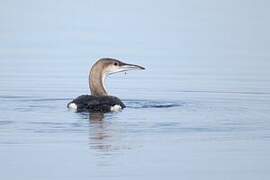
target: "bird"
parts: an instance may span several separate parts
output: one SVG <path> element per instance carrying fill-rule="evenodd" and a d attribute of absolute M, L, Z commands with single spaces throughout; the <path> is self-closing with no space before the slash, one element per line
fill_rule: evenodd
<path fill-rule="evenodd" d="M 131 70 L 145 70 L 144 67 L 138 65 L 125 63 L 117 59 L 111 58 L 101 58 L 94 64 L 90 70 L 89 77 L 89 86 L 91 95 L 82 95 L 74 99 L 66 105 L 70 109 L 76 112 L 99 112 L 103 113 L 112 112 L 118 112 L 123 110 L 127 106 L 117 97 L 109 95 L 106 89 L 105 85 L 105 81 L 108 76 L 116 73 L 123 72 Z"/>

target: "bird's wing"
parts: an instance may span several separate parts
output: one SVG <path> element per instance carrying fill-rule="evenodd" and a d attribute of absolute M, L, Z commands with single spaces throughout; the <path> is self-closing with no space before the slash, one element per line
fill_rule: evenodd
<path fill-rule="evenodd" d="M 124 108 L 126 107 L 119 98 L 112 96 L 103 96 L 99 97 L 88 95 L 82 95 L 78 97 L 71 102 L 69 103 L 75 103 L 77 106 L 77 110 L 80 111 L 100 112 L 108 112 L 110 111 L 112 106 L 116 105 L 120 105 L 123 109 Z"/>

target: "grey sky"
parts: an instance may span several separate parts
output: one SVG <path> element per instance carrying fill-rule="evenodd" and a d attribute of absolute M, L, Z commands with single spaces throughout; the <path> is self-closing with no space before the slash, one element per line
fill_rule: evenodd
<path fill-rule="evenodd" d="M 51 0 L 43 1 L 28 1 L 10 0 L 0 2 L 0 58 L 35 58 L 40 56 L 53 58 L 66 57 L 82 57 L 91 55 L 96 56 L 111 55 L 136 56 L 136 54 L 142 54 L 150 56 L 156 53 L 161 56 L 194 56 L 202 56 L 212 53 L 218 55 L 234 55 L 269 56 L 270 48 L 269 1 L 263 0 L 256 1 L 232 0 L 220 1 L 210 0 L 202 1 L 198 0 L 170 1 L 90 1 L 55 1 Z"/>

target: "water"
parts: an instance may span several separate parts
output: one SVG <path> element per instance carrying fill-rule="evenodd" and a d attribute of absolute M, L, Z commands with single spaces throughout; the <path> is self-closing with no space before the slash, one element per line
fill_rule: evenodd
<path fill-rule="evenodd" d="M 258 1 L 254 4 L 248 2 L 234 1 L 234 7 L 228 1 L 215 4 L 210 1 L 181 1 L 157 2 L 154 8 L 151 2 L 138 1 L 131 3 L 117 1 L 113 3 L 99 1 L 95 2 L 80 1 L 80 3 L 47 1 L 42 3 L 28 1 L 22 2 L 18 1 L 14 4 L 10 2 L 1 2 L 0 53 L 0 179 L 163 179 L 269 179 L 270 175 L 270 60 L 269 50 L 270 46 L 268 18 L 269 3 Z M 111 94 L 121 98 L 128 107 L 123 111 L 118 113 L 99 114 L 75 113 L 68 110 L 65 105 L 78 95 L 89 93 L 87 80 L 89 69 L 98 57 L 116 57 L 126 62 L 145 66 L 146 70 L 114 75 L 107 79 L 107 88 Z"/>

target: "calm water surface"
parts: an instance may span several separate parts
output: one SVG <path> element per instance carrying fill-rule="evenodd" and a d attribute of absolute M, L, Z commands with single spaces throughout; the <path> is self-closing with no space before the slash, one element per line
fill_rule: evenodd
<path fill-rule="evenodd" d="M 41 3 L 15 4 L 5 3 L 5 10 L 1 11 L 0 74 L 0 179 L 51 179 L 170 179 L 270 179 L 270 80 L 269 27 L 264 21 L 269 15 L 265 2 L 256 4 L 257 9 L 251 11 L 254 5 L 238 3 L 233 7 L 226 3 L 214 4 L 207 1 L 203 4 L 193 1 L 197 5 L 187 2 L 157 3 L 158 8 L 152 8 L 151 3 L 138 2 L 138 4 L 109 4 L 110 8 L 99 2 L 90 5 L 86 2 L 80 4 L 64 3 L 54 4 L 48 0 L 48 4 Z M 89 69 L 96 59 L 103 56 L 115 57 L 127 62 L 145 66 L 146 70 L 114 75 L 107 79 L 107 88 L 111 94 L 120 97 L 128 107 L 120 113 L 99 114 L 77 113 L 71 112 L 65 107 L 69 101 L 79 95 L 89 93 L 87 80 Z M 105 17 L 100 17 L 98 9 L 104 9 Z M 160 14 L 161 10 L 166 12 L 167 16 Z"/>
<path fill-rule="evenodd" d="M 260 73 L 268 73 L 267 71 L 258 73 L 258 77 L 241 72 L 236 75 L 220 70 L 217 76 L 206 67 L 190 67 L 179 59 L 168 63 L 152 61 L 137 61 L 136 63 L 145 65 L 148 70 L 116 75 L 108 79 L 109 90 L 122 98 L 128 107 L 121 113 L 98 114 L 78 113 L 69 112 L 66 108 L 67 102 L 77 95 L 87 93 L 87 73 L 79 70 L 86 68 L 72 63 L 62 66 L 66 61 L 38 61 L 29 61 L 28 70 L 14 71 L 21 68 L 20 61 L 4 61 L 4 65 L 7 71 L 3 72 L 1 78 L 0 151 L 2 171 L 1 176 L 13 179 L 71 179 L 75 178 L 84 179 L 90 178 L 105 179 L 109 177 L 115 179 L 162 178 L 205 178 L 210 177 L 223 179 L 238 178 L 252 179 L 258 177 L 265 179 L 269 176 L 270 124 L 269 113 L 270 95 L 268 87 L 269 76 L 261 77 Z M 70 74 L 71 67 L 75 68 L 76 72 Z"/>

